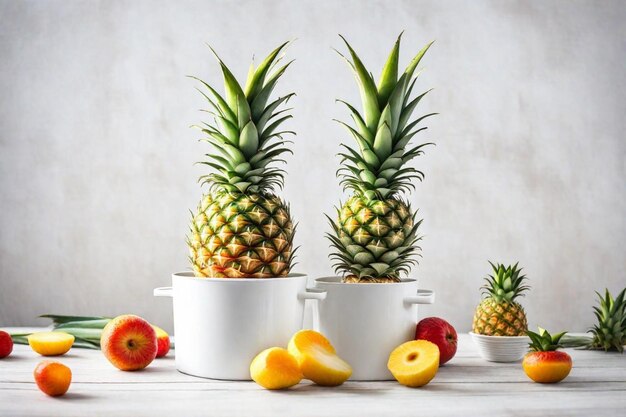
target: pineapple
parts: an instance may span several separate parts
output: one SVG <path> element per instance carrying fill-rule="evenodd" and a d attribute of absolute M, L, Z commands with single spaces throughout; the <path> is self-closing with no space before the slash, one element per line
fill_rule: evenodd
<path fill-rule="evenodd" d="M 292 116 L 286 113 L 289 109 L 279 110 L 294 94 L 285 95 L 270 102 L 272 90 L 291 62 L 277 68 L 281 53 L 288 43 L 284 43 L 269 54 L 257 67 L 251 66 L 245 86 L 242 88 L 229 69 L 213 50 L 223 73 L 225 89 L 224 98 L 208 84 L 196 77 L 209 92 L 200 91 L 210 106 L 211 122 L 197 126 L 206 136 L 204 140 L 213 146 L 213 150 L 202 163 L 215 170 L 199 180 L 209 185 L 208 191 L 202 198 L 190 224 L 190 232 L 187 238 L 193 270 L 196 277 L 241 278 L 263 278 L 288 276 L 293 260 L 293 240 L 295 229 L 288 206 L 273 192 L 274 186 L 282 187 L 284 171 L 274 166 L 275 162 L 284 162 L 279 156 L 290 151 L 282 137 L 291 131 L 280 131 L 280 125 Z"/>
<path fill-rule="evenodd" d="M 613 350 L 623 353 L 623 347 L 626 343 L 626 302 L 625 298 L 626 292 L 626 287 L 618 295 L 614 300 L 607 288 L 604 299 L 601 294 L 597 293 L 600 300 L 600 307 L 594 306 L 594 313 L 598 321 L 591 330 L 593 338 L 588 346 L 593 349 L 602 349 L 606 351 Z"/>
<path fill-rule="evenodd" d="M 529 287 L 523 284 L 526 279 L 525 275 L 520 275 L 522 267 L 518 269 L 518 264 L 506 267 L 502 264 L 494 264 L 490 262 L 493 269 L 494 275 L 490 275 L 486 280 L 488 284 L 482 287 L 488 295 L 483 299 L 476 309 L 473 321 L 473 333 L 494 336 L 524 336 L 527 331 L 527 321 L 524 309 L 515 299 L 523 294 Z"/>
<path fill-rule="evenodd" d="M 398 77 L 400 34 L 384 66 L 378 86 L 348 42 L 342 36 L 352 60 L 339 53 L 354 72 L 361 94 L 363 114 L 350 104 L 340 100 L 348 109 L 354 122 L 354 127 L 339 121 L 356 140 L 358 146 L 342 145 L 345 151 L 340 153 L 342 166 L 338 172 L 343 188 L 352 192 L 352 196 L 338 209 L 338 220 L 329 219 L 334 232 L 327 235 L 335 252 L 330 256 L 335 262 L 336 272 L 343 275 L 343 282 L 354 283 L 378 283 L 399 282 L 401 274 L 408 274 L 411 265 L 415 263 L 413 257 L 420 248 L 415 245 L 421 239 L 416 233 L 421 222 L 416 220 L 416 214 L 399 194 L 414 186 L 413 180 L 423 180 L 424 173 L 406 165 L 409 161 L 423 153 L 423 148 L 431 143 L 408 147 L 413 136 L 427 128 L 419 126 L 420 122 L 437 113 L 427 114 L 412 120 L 410 116 L 428 91 L 410 98 L 417 78 L 416 67 L 433 42 L 424 47 L 413 59 L 403 73 Z"/>

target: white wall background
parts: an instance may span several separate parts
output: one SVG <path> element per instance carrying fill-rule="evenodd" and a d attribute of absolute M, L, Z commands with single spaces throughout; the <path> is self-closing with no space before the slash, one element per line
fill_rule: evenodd
<path fill-rule="evenodd" d="M 441 315 L 462 331 L 468 331 L 482 280 L 489 270 L 487 260 L 522 263 L 533 287 L 524 301 L 531 325 L 581 331 L 593 323 L 594 290 L 619 290 L 626 285 L 626 68 L 626 9 L 620 1 L 195 1 L 1 1 L 0 11 L 0 326 L 42 323 L 34 318 L 45 312 L 114 315 L 132 311 L 171 329 L 171 305 L 150 295 L 153 287 L 169 284 L 169 273 L 187 268 L 185 237 L 189 213 L 202 193 L 195 181 L 203 169 L 192 165 L 207 150 L 189 125 L 201 120 L 203 101 L 186 74 L 195 74 L 213 83 L 221 83 L 219 69 L 204 43 L 211 43 L 242 78 L 254 53 L 258 58 L 286 39 L 299 38 L 287 53 L 297 61 L 283 79 L 279 93 L 297 91 L 292 128 L 298 132 L 284 194 L 300 224 L 296 241 L 301 247 L 298 269 L 314 276 L 331 274 L 323 213 L 331 213 L 342 195 L 334 175 L 340 140 L 351 140 L 331 119 L 348 117 L 335 98 L 359 100 L 353 77 L 330 47 L 342 48 L 337 33 L 345 34 L 371 69 L 378 73 L 398 32 L 405 30 L 401 56 L 404 63 L 430 39 L 437 41 L 425 59 L 419 90 L 435 87 L 421 112 L 438 111 L 425 138 L 438 142 L 416 163 L 427 173 L 426 179 L 409 198 L 424 219 L 423 259 L 414 273 L 425 287 L 437 290 L 437 305 L 421 309 L 423 315 Z"/>

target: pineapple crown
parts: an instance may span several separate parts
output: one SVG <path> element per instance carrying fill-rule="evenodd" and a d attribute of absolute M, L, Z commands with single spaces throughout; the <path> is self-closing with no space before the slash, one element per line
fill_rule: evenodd
<path fill-rule="evenodd" d="M 282 57 L 281 52 L 290 42 L 285 42 L 269 54 L 255 70 L 253 61 L 250 68 L 245 86 L 243 89 L 232 73 L 213 49 L 209 46 L 220 65 L 224 81 L 225 96 L 221 96 L 212 86 L 196 77 L 190 76 L 201 82 L 208 92 L 197 89 L 209 103 L 210 108 L 205 111 L 212 115 L 212 121 L 192 126 L 202 131 L 207 136 L 202 140 L 212 144 L 214 152 L 205 155 L 208 159 L 199 163 L 213 168 L 215 172 L 200 177 L 201 184 L 208 183 L 214 189 L 235 193 L 256 193 L 272 191 L 275 186 L 283 188 L 284 170 L 271 166 L 274 162 L 286 162 L 279 156 L 292 151 L 285 146 L 289 141 L 283 140 L 283 135 L 296 132 L 279 130 L 280 125 L 293 116 L 286 113 L 291 109 L 276 110 L 296 94 L 292 93 L 269 102 L 271 94 L 278 80 L 293 61 L 276 68 Z"/>
<path fill-rule="evenodd" d="M 348 64 L 353 71 L 360 90 L 363 110 L 363 115 L 353 106 L 342 100 L 338 100 L 347 106 L 351 114 L 355 127 L 338 120 L 350 133 L 358 143 L 358 150 L 343 144 L 345 151 L 339 154 L 343 165 L 338 171 L 344 189 L 350 189 L 357 194 L 365 196 L 368 200 L 390 198 L 400 191 L 405 191 L 410 187 L 415 188 L 412 179 L 423 181 L 424 173 L 412 167 L 403 167 L 407 162 L 423 153 L 423 148 L 431 143 L 425 143 L 406 149 L 413 136 L 427 128 L 418 126 L 423 120 L 438 113 L 427 114 L 411 121 L 412 113 L 429 90 L 411 99 L 411 94 L 418 76 L 415 71 L 422 58 L 433 42 L 429 43 L 417 54 L 398 78 L 398 64 L 401 33 L 398 37 L 383 69 L 377 86 L 373 78 L 349 43 L 340 35 L 348 48 L 351 60 L 337 52 Z"/>
<path fill-rule="evenodd" d="M 538 327 L 538 333 L 527 331 L 527 335 L 531 340 L 529 347 L 531 351 L 538 352 L 555 351 L 563 346 L 560 343 L 560 339 L 568 332 L 562 332 L 555 335 L 551 335 L 547 330 L 540 327 Z"/>
<path fill-rule="evenodd" d="M 480 288 L 484 290 L 483 293 L 499 302 L 505 301 L 512 302 L 519 296 L 523 296 L 523 292 L 529 289 L 530 287 L 522 284 L 527 279 L 525 275 L 520 275 L 522 268 L 518 268 L 518 264 L 506 266 L 498 263 L 494 264 L 489 261 L 495 275 L 490 275 L 486 278 L 487 284 Z"/>
<path fill-rule="evenodd" d="M 626 292 L 626 287 L 614 299 L 606 288 L 604 298 L 600 293 L 596 292 L 599 298 L 599 306 L 594 306 L 593 309 L 598 322 L 591 330 L 593 336 L 592 347 L 606 350 L 604 351 L 612 350 L 623 351 L 623 346 L 626 342 L 626 304 L 625 300 Z"/>

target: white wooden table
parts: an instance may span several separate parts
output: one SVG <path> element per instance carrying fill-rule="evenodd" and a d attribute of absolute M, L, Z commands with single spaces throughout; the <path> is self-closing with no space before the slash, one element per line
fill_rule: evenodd
<path fill-rule="evenodd" d="M 72 385 L 65 396 L 57 398 L 48 397 L 39 391 L 34 382 L 32 372 L 42 358 L 25 345 L 15 345 L 13 355 L 0 361 L 0 416 L 159 416 L 163 415 L 176 416 L 291 416 L 465 416 L 626 416 L 626 355 L 591 351 L 568 350 L 574 360 L 574 367 L 568 378 L 559 384 L 543 385 L 531 382 L 522 371 L 520 363 L 502 364 L 489 363 L 480 359 L 468 335 L 460 335 L 458 354 L 450 363 L 441 368 L 434 380 L 428 386 L 418 389 L 406 388 L 394 382 L 347 382 L 342 387 L 330 388 L 316 386 L 306 381 L 287 391 L 266 391 L 252 382 L 234 382 L 200 379 L 176 372 L 172 350 L 166 358 L 155 360 L 146 370 L 135 372 L 122 372 L 111 366 L 99 351 L 76 348 L 57 359 L 70 367 L 73 373 Z"/>

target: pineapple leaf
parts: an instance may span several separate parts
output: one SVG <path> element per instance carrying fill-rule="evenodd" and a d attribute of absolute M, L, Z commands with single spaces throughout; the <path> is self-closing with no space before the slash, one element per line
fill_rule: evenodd
<path fill-rule="evenodd" d="M 378 94 L 375 83 L 358 56 L 347 41 L 342 35 L 339 35 L 346 45 L 352 58 L 352 67 L 354 70 L 359 86 L 364 110 L 365 120 L 369 130 L 374 131 L 377 126 L 380 113 L 378 102 Z"/>
<path fill-rule="evenodd" d="M 379 160 L 385 160 L 392 152 L 392 137 L 391 132 L 387 123 L 385 121 L 380 127 L 377 132 L 374 140 L 373 149 Z"/>
<path fill-rule="evenodd" d="M 373 136 L 359 112 L 350 104 L 342 100 L 336 100 L 346 105 L 349 109 L 351 111 L 351 115 L 357 127 L 358 131 L 365 140 L 371 145 L 373 144 Z"/>
<path fill-rule="evenodd" d="M 425 54 L 435 41 L 432 41 L 428 44 L 421 50 L 418 53 L 413 59 L 410 63 L 405 70 L 404 74 L 408 75 L 407 76 L 407 80 L 411 79 L 416 68 L 419 64 L 419 63 Z"/>
<path fill-rule="evenodd" d="M 289 41 L 285 42 L 270 53 L 259 65 L 246 87 L 245 94 L 249 102 L 252 102 L 262 89 L 266 76 L 272 66 L 272 65 L 283 48 L 289 44 Z"/>
<path fill-rule="evenodd" d="M 293 62 L 292 60 L 277 70 L 272 74 L 263 87 L 259 93 L 254 98 L 251 103 L 251 110 L 253 119 L 258 120 L 261 116 L 265 108 L 270 95 L 278 80 L 282 76 L 286 70 Z"/>
<path fill-rule="evenodd" d="M 194 76 L 188 76 L 188 77 L 196 80 L 202 83 L 213 95 L 223 116 L 227 118 L 231 123 L 236 124 L 237 122 L 237 116 L 233 112 L 224 98 L 214 89 L 207 83 L 199 78 Z"/>
<path fill-rule="evenodd" d="M 398 70 L 399 50 L 402 34 L 401 32 L 397 39 L 385 65 L 382 71 L 378 86 L 378 102 L 379 108 L 384 108 L 387 104 L 389 98 L 396 85 L 398 77 Z"/>

